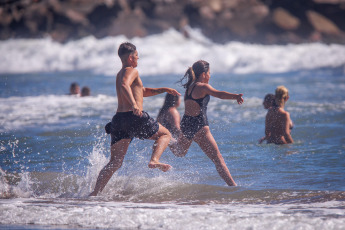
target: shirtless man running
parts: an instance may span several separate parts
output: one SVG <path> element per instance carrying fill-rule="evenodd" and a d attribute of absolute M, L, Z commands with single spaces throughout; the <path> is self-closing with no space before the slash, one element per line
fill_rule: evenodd
<path fill-rule="evenodd" d="M 136 48 L 133 44 L 127 42 L 120 45 L 118 53 L 122 63 L 122 68 L 118 73 L 116 79 L 116 88 L 118 100 L 118 106 L 117 111 L 112 120 L 112 122 L 107 124 L 106 131 L 111 134 L 111 158 L 108 164 L 103 168 L 99 174 L 94 191 L 89 196 L 95 196 L 102 191 L 112 176 L 121 166 L 131 141 L 135 137 L 142 139 L 150 139 L 155 141 L 151 158 L 148 168 L 157 168 L 165 172 L 171 168 L 169 164 L 160 163 L 159 160 L 163 152 L 167 147 L 171 139 L 171 135 L 169 131 L 151 118 L 147 112 L 143 111 L 143 97 L 147 97 L 152 96 L 166 92 L 173 95 L 180 95 L 175 89 L 167 88 L 150 88 L 144 87 L 142 82 L 136 69 L 139 57 Z"/>

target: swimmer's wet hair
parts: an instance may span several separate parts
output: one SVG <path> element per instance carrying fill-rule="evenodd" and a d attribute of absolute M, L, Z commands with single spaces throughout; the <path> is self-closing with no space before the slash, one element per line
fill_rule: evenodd
<path fill-rule="evenodd" d="M 265 103 L 266 102 L 270 102 L 275 99 L 275 95 L 273 94 L 266 94 L 264 98 Z"/>
<path fill-rule="evenodd" d="M 179 81 L 184 88 L 188 89 L 189 86 L 197 79 L 198 79 L 201 74 L 205 72 L 206 73 L 208 72 L 209 68 L 209 63 L 203 60 L 198 60 L 200 61 L 195 62 L 192 67 L 189 67 L 185 74 L 183 78 Z M 187 79 L 187 82 L 183 84 L 184 79 Z"/>
<path fill-rule="evenodd" d="M 279 105 L 279 107 L 284 105 L 286 99 L 289 95 L 288 89 L 284 86 L 279 86 L 276 88 L 275 95 L 275 101 L 277 105 L 278 107 Z"/>
<path fill-rule="evenodd" d="M 127 42 L 121 44 L 118 50 L 118 55 L 120 58 L 124 56 L 124 55 L 128 55 L 134 53 L 136 50 L 136 46 L 131 43 Z"/>
<path fill-rule="evenodd" d="M 166 112 L 169 108 L 174 107 L 176 106 L 179 100 L 179 96 L 177 95 L 173 96 L 175 95 L 169 94 L 167 93 L 165 97 L 165 100 L 163 105 L 160 111 L 159 112 L 157 117 L 161 116 L 161 114 Z"/>
<path fill-rule="evenodd" d="M 264 98 L 264 102 L 269 103 L 269 105 L 276 107 L 275 99 L 275 95 L 273 94 L 268 93 L 270 94 L 266 94 Z"/>

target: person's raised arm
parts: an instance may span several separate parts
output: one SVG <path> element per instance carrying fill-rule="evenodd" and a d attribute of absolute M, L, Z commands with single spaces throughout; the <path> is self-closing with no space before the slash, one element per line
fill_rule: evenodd
<path fill-rule="evenodd" d="M 165 87 L 157 88 L 153 88 L 143 87 L 143 96 L 146 97 L 154 96 L 165 92 L 171 94 L 175 96 L 178 95 L 182 95 L 179 92 L 174 89 Z"/>
<path fill-rule="evenodd" d="M 221 91 L 217 90 L 210 85 L 208 84 L 202 85 L 204 93 L 221 99 L 236 100 L 237 100 L 238 104 L 242 104 L 243 102 L 243 97 L 242 99 L 243 94 L 235 94 L 224 91 Z"/>
<path fill-rule="evenodd" d="M 136 102 L 132 92 L 131 86 L 133 82 L 138 76 L 138 71 L 135 69 L 127 69 L 122 79 L 121 86 L 123 95 L 127 101 L 131 104 L 133 111 L 134 114 L 140 116 L 141 116 L 141 112 Z"/>
<path fill-rule="evenodd" d="M 291 121 L 290 116 L 288 112 L 287 111 L 284 117 L 283 125 L 284 129 L 284 137 L 287 143 L 290 144 L 288 143 L 292 143 L 294 142 L 291 136 L 290 131 L 291 133 L 290 129 Z"/>

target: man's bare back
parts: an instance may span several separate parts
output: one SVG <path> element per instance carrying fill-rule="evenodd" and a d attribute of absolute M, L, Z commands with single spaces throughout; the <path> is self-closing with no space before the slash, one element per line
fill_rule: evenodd
<path fill-rule="evenodd" d="M 290 126 L 291 122 L 289 113 L 282 109 L 278 107 L 272 107 L 274 108 L 270 108 L 267 114 L 266 121 L 267 130 L 266 132 L 270 134 L 267 139 L 267 143 L 284 144 L 290 143 L 291 136 L 290 135 Z"/>

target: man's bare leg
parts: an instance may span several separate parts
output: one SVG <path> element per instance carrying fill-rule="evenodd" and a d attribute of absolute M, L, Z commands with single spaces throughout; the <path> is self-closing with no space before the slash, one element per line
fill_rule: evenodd
<path fill-rule="evenodd" d="M 104 189 L 104 188 L 112 176 L 121 166 L 123 162 L 124 158 L 129 146 L 131 140 L 129 139 L 122 139 L 111 146 L 111 158 L 108 164 L 100 171 L 94 190 L 89 196 L 95 196 Z"/>
<path fill-rule="evenodd" d="M 171 138 L 171 134 L 170 133 L 166 128 L 159 124 L 159 129 L 156 134 L 155 134 L 149 139 L 154 140 L 155 140 L 155 142 L 153 146 L 153 150 L 152 154 L 151 159 L 148 166 L 150 168 L 158 168 L 163 171 L 165 172 L 172 168 L 170 165 L 158 162 L 162 154 L 167 147 L 169 143 Z"/>
<path fill-rule="evenodd" d="M 204 126 L 201 130 L 198 131 L 194 138 L 195 141 L 200 147 L 203 151 L 212 161 L 215 165 L 218 173 L 229 186 L 235 186 L 237 185 L 233 179 L 218 148 L 217 144 L 210 131 L 208 126 Z"/>

